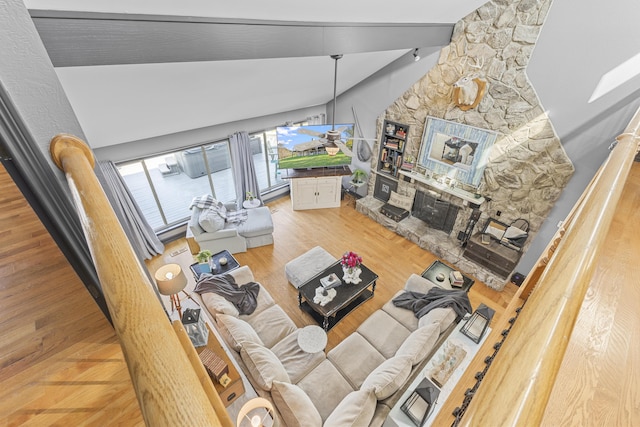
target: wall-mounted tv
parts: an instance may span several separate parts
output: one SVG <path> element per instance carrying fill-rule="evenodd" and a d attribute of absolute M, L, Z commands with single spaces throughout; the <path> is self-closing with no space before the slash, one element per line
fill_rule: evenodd
<path fill-rule="evenodd" d="M 433 117 L 427 117 L 417 164 L 437 174 L 452 176 L 457 180 L 471 186 L 477 187 L 480 183 L 490 149 L 496 140 L 499 133 Z"/>
<path fill-rule="evenodd" d="M 332 125 L 326 125 L 286 126 L 276 127 L 277 140 L 278 164 L 278 169 L 307 169 L 323 167 L 337 167 L 351 164 L 351 157 L 346 155 L 340 150 L 334 155 L 329 155 L 325 148 L 327 142 L 324 137 L 327 131 L 332 130 Z M 336 124 L 335 129 L 341 132 L 341 139 L 350 150 L 353 145 L 354 124 Z"/>

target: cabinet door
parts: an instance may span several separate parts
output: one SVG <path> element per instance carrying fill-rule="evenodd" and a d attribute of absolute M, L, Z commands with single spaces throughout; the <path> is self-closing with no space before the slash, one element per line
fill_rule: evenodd
<path fill-rule="evenodd" d="M 336 177 L 334 178 L 325 178 L 317 179 L 317 194 L 318 192 L 317 204 L 319 208 L 334 207 L 339 207 L 340 203 L 341 177 Z"/>
<path fill-rule="evenodd" d="M 317 198 L 316 179 L 314 178 L 310 178 L 308 179 L 296 179 L 292 180 L 291 194 L 292 204 L 292 208 L 295 210 L 301 210 L 315 208 Z"/>

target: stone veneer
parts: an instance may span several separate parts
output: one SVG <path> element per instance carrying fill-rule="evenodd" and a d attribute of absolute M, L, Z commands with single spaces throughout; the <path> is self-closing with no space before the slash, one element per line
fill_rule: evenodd
<path fill-rule="evenodd" d="M 522 217 L 530 223 L 530 236 L 524 248 L 526 250 L 574 171 L 548 116 L 526 74 L 526 68 L 552 0 L 494 0 L 488 2 L 456 24 L 450 44 L 441 50 L 437 64 L 390 106 L 378 120 L 378 141 L 373 149 L 375 154 L 379 154 L 379 143 L 384 119 L 407 124 L 410 128 L 405 153 L 417 157 L 427 116 L 441 118 L 499 132 L 499 137 L 491 150 L 483 179 L 478 189 L 466 188 L 492 200 L 481 205 L 482 216 L 474 232 L 499 210 L 503 213 L 498 219 L 507 224 Z M 458 232 L 465 229 L 471 209 L 461 210 L 453 231 L 449 234 L 429 229 L 422 221 L 410 217 L 397 224 L 378 213 L 380 202 L 372 197 L 376 174 L 370 174 L 369 194 L 357 203 L 358 210 L 449 262 L 495 289 L 501 290 L 507 282 L 461 256 L 463 249 L 457 239 Z M 461 76 L 477 72 L 488 82 L 485 96 L 476 108 L 464 111 L 454 105 L 452 101 L 453 85 Z M 406 185 L 424 187 L 421 183 L 411 184 L 400 179 L 399 190 Z M 371 168 L 375 171 L 378 158 L 374 156 Z M 477 70 L 473 65 L 482 65 Z"/>

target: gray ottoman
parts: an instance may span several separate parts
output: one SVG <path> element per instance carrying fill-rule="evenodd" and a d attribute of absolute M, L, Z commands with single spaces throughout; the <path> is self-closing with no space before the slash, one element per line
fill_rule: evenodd
<path fill-rule="evenodd" d="M 288 280 L 296 289 L 313 277 L 338 260 L 320 246 L 316 246 L 298 257 L 288 262 L 285 266 L 285 274 Z"/>
<path fill-rule="evenodd" d="M 273 234 L 274 228 L 271 214 L 268 207 L 263 206 L 252 209 L 247 209 L 247 220 L 245 221 L 237 227 L 238 233 L 246 239 L 246 244 L 247 248 L 253 248 L 273 244 Z"/>

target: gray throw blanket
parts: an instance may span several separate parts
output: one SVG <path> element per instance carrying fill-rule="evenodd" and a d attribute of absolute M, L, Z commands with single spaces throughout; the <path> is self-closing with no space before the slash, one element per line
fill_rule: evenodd
<path fill-rule="evenodd" d="M 472 313 L 472 308 L 467 293 L 463 290 L 448 290 L 437 287 L 432 287 L 426 294 L 417 292 L 407 291 L 392 300 L 395 306 L 412 310 L 417 318 L 422 317 L 432 309 L 442 307 L 451 307 L 455 312 L 458 318 L 462 317 L 467 313 Z"/>
<path fill-rule="evenodd" d="M 260 287 L 259 283 L 253 282 L 248 282 L 242 286 L 238 286 L 235 281 L 234 277 L 228 274 L 220 275 L 214 275 L 204 274 L 197 284 L 194 291 L 200 294 L 208 292 L 212 292 L 222 296 L 236 307 L 240 314 L 252 314 L 257 306 L 257 299 Z"/>

